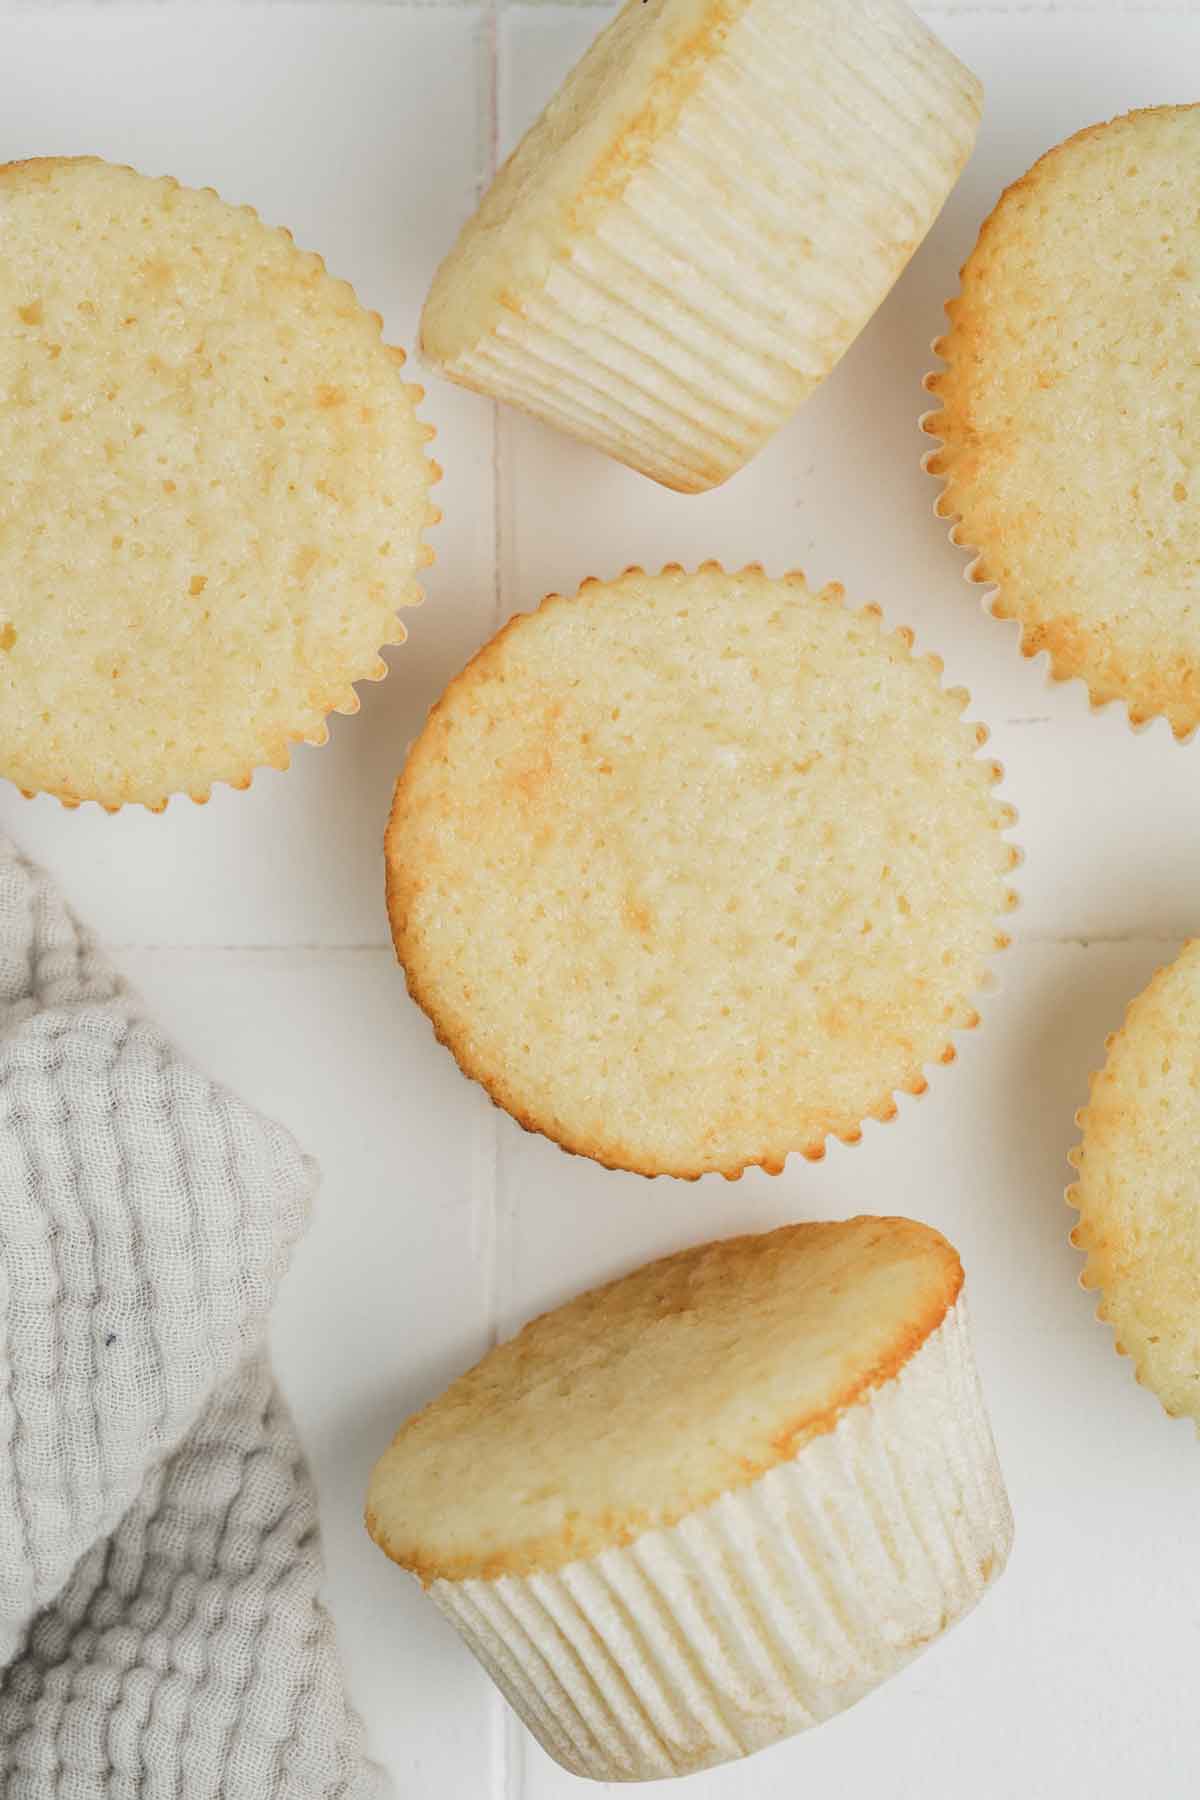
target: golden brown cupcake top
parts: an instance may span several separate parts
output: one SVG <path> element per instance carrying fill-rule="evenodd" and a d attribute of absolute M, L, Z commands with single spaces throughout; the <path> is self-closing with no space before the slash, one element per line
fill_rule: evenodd
<path fill-rule="evenodd" d="M 926 462 L 946 482 L 938 511 L 959 520 L 955 540 L 978 552 L 971 578 L 998 585 L 994 614 L 1021 621 L 1024 654 L 1047 651 L 1054 676 L 1083 678 L 1095 703 L 1123 700 L 1135 725 L 1161 713 L 1182 736 L 1200 722 L 1200 613 L 1195 594 L 1200 538 L 1195 472 L 1200 450 L 1200 315 L 1197 309 L 1200 109 L 1167 107 L 1132 114 L 1081 133 L 1047 154 L 1001 198 L 963 271 L 961 295 L 949 305 L 950 330 L 937 347 L 948 366 L 927 382 L 942 406 L 925 424 L 944 444 Z"/>
<path fill-rule="evenodd" d="M 738 1173 L 751 1162 L 777 1170 L 793 1149 L 818 1158 L 830 1133 L 855 1140 L 865 1117 L 892 1117 L 895 1090 L 923 1091 L 925 1064 L 951 1060 L 953 1031 L 977 1022 L 971 999 L 998 944 L 1015 852 L 1001 835 L 1015 816 L 994 797 L 998 768 L 975 754 L 987 732 L 961 719 L 966 693 L 940 687 L 936 662 L 912 655 L 910 632 L 885 633 L 876 608 L 853 613 L 835 587 L 814 595 L 799 575 L 772 582 L 756 567 L 734 575 L 708 564 L 697 573 L 631 571 L 515 618 L 456 679 L 431 714 L 399 781 L 386 843 L 394 942 L 411 990 L 465 1070 L 524 1125 L 600 1162 L 649 1174 Z"/>
<path fill-rule="evenodd" d="M 352 683 L 386 673 L 379 648 L 404 636 L 395 611 L 415 602 L 434 466 L 425 456 L 428 437 L 374 315 L 283 232 L 215 196 L 88 158 L 17 163 L 0 169 L 0 393 L 0 456 L 5 472 L 0 534 L 0 773 L 25 788 L 115 807 L 134 800 L 159 809 L 173 791 L 204 798 L 215 780 L 245 787 L 258 764 L 286 765 L 293 740 L 322 741 L 328 712 L 358 707 Z"/>
<path fill-rule="evenodd" d="M 802 1224 L 689 1249 L 590 1292 L 527 1324 L 403 1427 L 373 1473 L 367 1505 L 367 1527 L 385 1553 L 426 1581 L 547 1572 L 673 1523 L 786 1461 L 899 1372 L 948 1314 L 962 1287 L 962 1269 L 954 1249 L 933 1229 L 904 1219 L 862 1217 L 843 1223 Z"/>
<path fill-rule="evenodd" d="M 1078 1116 L 1083 1139 L 1072 1157 L 1079 1174 L 1067 1197 L 1081 1214 L 1071 1240 L 1087 1254 L 1083 1284 L 1100 1292 L 1098 1316 L 1113 1326 L 1118 1351 L 1132 1358 L 1138 1380 L 1156 1393 L 1168 1413 L 1200 1419 L 1200 1135 L 1200 941 L 1191 941 L 1174 964 L 1160 970 L 1128 1010 L 1123 1026 L 1108 1039 L 1106 1065 L 1093 1079 L 1089 1100 Z"/>

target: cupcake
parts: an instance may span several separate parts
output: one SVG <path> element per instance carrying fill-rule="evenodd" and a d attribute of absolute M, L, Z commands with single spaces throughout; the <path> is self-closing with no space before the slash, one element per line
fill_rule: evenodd
<path fill-rule="evenodd" d="M 515 618 L 457 677 L 431 713 L 399 779 L 385 846 L 393 939 L 411 991 L 463 1068 L 523 1125 L 601 1163 L 650 1175 L 738 1174 L 750 1163 L 778 1172 L 791 1150 L 819 1159 L 830 1134 L 855 1142 L 865 1119 L 893 1117 L 896 1091 L 923 1092 L 926 1065 L 953 1059 L 953 1032 L 979 1022 L 973 1003 L 991 953 L 1006 941 L 996 921 L 1014 902 L 1007 879 L 1018 854 L 1002 835 L 1016 815 L 994 797 L 999 766 L 976 756 L 987 730 L 961 720 L 967 694 L 939 686 L 940 662 L 914 656 L 910 631 L 885 632 L 877 607 L 852 612 L 836 586 L 812 593 L 799 573 L 771 581 L 757 565 L 732 575 L 710 562 L 693 575 L 674 564 L 655 577 L 636 569 Z"/>
<path fill-rule="evenodd" d="M 1200 1420 L 1200 1201 L 1195 1178 L 1200 1142 L 1200 940 L 1191 941 L 1174 964 L 1160 970 L 1128 1010 L 1123 1027 L 1107 1039 L 1107 1064 L 1092 1080 L 1088 1102 L 1076 1117 L 1083 1135 L 1071 1158 L 1079 1177 L 1066 1196 L 1080 1214 L 1071 1241 L 1087 1255 L 1081 1284 L 1099 1292 L 1098 1316 L 1113 1328 L 1118 1352 L 1131 1358 L 1137 1379 L 1155 1393 L 1168 1413 Z"/>
<path fill-rule="evenodd" d="M 245 788 L 256 765 L 286 766 L 293 741 L 324 742 L 328 712 L 357 710 L 354 682 L 386 674 L 379 648 L 404 637 L 396 609 L 416 603 L 435 464 L 398 366 L 404 355 L 382 343 L 379 320 L 282 230 L 265 227 L 251 209 L 92 158 L 49 159 L 0 167 L 0 315 L 0 455 L 6 475 L 0 534 L 0 773 L 28 792 L 160 810 L 175 791 L 203 801 L 217 780 Z"/>
<path fill-rule="evenodd" d="M 977 552 L 969 578 L 994 585 L 993 614 L 1020 621 L 1023 654 L 1046 653 L 1056 679 L 1081 678 L 1095 705 L 1121 700 L 1135 725 L 1163 715 L 1180 738 L 1200 723 L 1200 614 L 1194 592 L 1200 537 L 1198 509 L 1200 321 L 1195 302 L 1197 186 L 1192 174 L 1200 157 L 1200 109 L 1168 107 L 1140 112 L 1082 132 L 1046 155 L 1002 197 L 964 268 L 960 296 L 947 307 L 951 328 L 935 347 L 947 366 L 926 383 L 941 405 L 922 422 L 942 444 L 925 462 L 945 483 L 937 511 L 955 520 L 954 541 Z"/>
<path fill-rule="evenodd" d="M 690 1249 L 589 1293 L 525 1326 L 403 1427 L 371 1477 L 366 1524 L 381 1549 L 420 1579 L 543 1747 L 574 1774 L 627 1782 L 683 1774 L 750 1753 L 838 1713 L 895 1672 L 972 1607 L 1006 1563 L 1013 1527 L 969 1347 L 958 1255 L 936 1231 L 904 1219 L 858 1218 L 847 1223 L 805 1224 Z"/>
<path fill-rule="evenodd" d="M 420 327 L 424 353 L 453 380 L 532 412 L 672 488 L 690 492 L 712 488 L 742 467 L 836 364 L 883 300 L 936 218 L 973 146 L 981 108 L 980 85 L 900 0 L 627 0 L 505 165 L 434 280 Z"/>

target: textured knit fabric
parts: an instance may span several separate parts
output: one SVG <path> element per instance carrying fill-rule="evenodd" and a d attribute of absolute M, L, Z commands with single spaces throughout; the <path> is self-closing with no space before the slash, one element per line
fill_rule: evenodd
<path fill-rule="evenodd" d="M 308 1212 L 317 1171 L 286 1133 L 188 1066 L 140 1012 L 40 873 L 0 840 L 0 1793 L 4 1800 L 369 1800 L 385 1786 L 363 1755 L 361 1727 L 345 1701 L 332 1625 L 318 1601 L 321 1567 L 314 1490 L 263 1349 L 267 1311 Z"/>

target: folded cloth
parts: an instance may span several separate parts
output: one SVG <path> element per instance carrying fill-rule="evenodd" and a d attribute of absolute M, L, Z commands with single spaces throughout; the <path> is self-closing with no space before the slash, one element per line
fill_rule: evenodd
<path fill-rule="evenodd" d="M 147 1020 L 42 874 L 0 839 L 0 1797 L 16 1800 L 377 1800 L 388 1784 L 364 1756 L 362 1728 L 344 1693 L 333 1627 L 318 1598 L 322 1572 L 315 1492 L 264 1348 L 268 1308 L 308 1214 L 317 1171 L 285 1131 L 191 1068 Z"/>

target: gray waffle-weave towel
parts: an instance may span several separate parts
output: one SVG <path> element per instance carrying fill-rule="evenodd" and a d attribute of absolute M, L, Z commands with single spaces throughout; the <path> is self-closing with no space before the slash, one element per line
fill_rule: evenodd
<path fill-rule="evenodd" d="M 0 1795 L 5 1800 L 378 1800 L 387 1784 L 364 1756 L 361 1725 L 345 1699 L 332 1624 L 320 1603 L 321 1560 L 314 1489 L 263 1347 L 268 1307 L 307 1217 L 317 1171 L 287 1134 L 189 1066 L 140 1012 L 44 876 L 0 838 Z"/>

